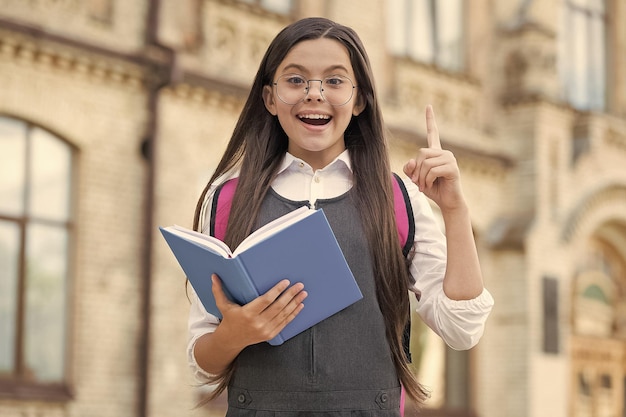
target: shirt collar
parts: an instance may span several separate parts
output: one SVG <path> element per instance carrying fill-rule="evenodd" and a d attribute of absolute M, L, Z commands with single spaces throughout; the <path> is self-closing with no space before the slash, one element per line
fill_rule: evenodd
<path fill-rule="evenodd" d="M 343 167 L 347 168 L 352 173 L 351 161 L 348 149 L 346 149 L 339 155 L 330 163 L 325 167 L 320 170 L 323 171 L 342 168 Z M 301 159 L 294 156 L 287 151 L 278 170 L 277 174 L 280 174 L 285 171 L 289 169 L 294 169 L 298 167 L 302 164 L 309 165 Z"/>

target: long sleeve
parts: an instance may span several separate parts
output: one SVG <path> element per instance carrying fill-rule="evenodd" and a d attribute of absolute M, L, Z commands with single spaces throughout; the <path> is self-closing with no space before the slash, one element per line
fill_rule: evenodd
<path fill-rule="evenodd" d="M 188 336 L 187 355 L 188 363 L 196 380 L 201 383 L 205 383 L 209 381 L 210 374 L 203 370 L 197 363 L 194 353 L 195 345 L 198 339 L 205 334 L 214 332 L 219 324 L 219 319 L 215 316 L 207 312 L 192 287 L 190 285 L 188 289 L 189 298 L 191 302 L 188 320 Z M 209 234 L 210 214 L 210 209 L 213 199 L 213 195 L 217 185 L 236 175 L 236 173 L 225 176 L 219 179 L 210 188 L 204 200 L 200 217 L 200 222 L 199 227 L 201 232 Z"/>
<path fill-rule="evenodd" d="M 219 323 L 219 319 L 207 312 L 194 291 L 190 288 L 189 293 L 189 297 L 191 300 L 190 312 L 188 320 L 188 336 L 187 355 L 188 363 L 197 381 L 203 383 L 208 381 L 210 374 L 203 370 L 198 364 L 195 357 L 194 352 L 195 345 L 198 339 L 205 334 L 214 332 Z"/>
<path fill-rule="evenodd" d="M 409 270 L 415 279 L 414 291 L 418 299 L 417 312 L 424 322 L 452 348 L 458 350 L 466 350 L 476 345 L 483 334 L 486 320 L 492 309 L 494 301 L 490 293 L 485 289 L 478 297 L 468 300 L 453 300 L 447 297 L 443 290 L 443 280 L 445 275 L 447 255 L 446 250 L 446 239 L 427 199 L 409 179 L 405 177 L 404 182 L 408 190 L 414 214 L 415 224 L 415 253 Z"/>

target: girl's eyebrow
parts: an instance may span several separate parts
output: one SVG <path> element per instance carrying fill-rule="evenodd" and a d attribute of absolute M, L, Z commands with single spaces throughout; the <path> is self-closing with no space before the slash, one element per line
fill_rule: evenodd
<path fill-rule="evenodd" d="M 289 70 L 296 70 L 300 72 L 307 72 L 307 69 L 303 66 L 298 64 L 292 63 L 287 65 L 283 68 L 283 72 Z M 342 65 L 332 65 L 324 70 L 324 73 L 326 73 L 337 70 L 342 70 L 347 73 L 348 73 L 348 71 L 346 67 Z"/>

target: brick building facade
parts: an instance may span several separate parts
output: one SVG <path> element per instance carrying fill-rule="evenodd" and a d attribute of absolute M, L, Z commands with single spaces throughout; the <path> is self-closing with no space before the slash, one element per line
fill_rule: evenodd
<path fill-rule="evenodd" d="M 302 16 L 322 15 L 356 28 L 370 54 L 391 142 L 393 164 L 396 171 L 426 141 L 422 110 L 430 102 L 435 108 L 443 146 L 453 150 L 459 162 L 487 286 L 497 301 L 481 344 L 468 352 L 451 352 L 414 320 L 414 353 L 422 382 L 433 389 L 433 397 L 421 415 L 500 417 L 626 416 L 626 23 L 626 6 L 621 0 L 470 1 L 352 0 L 136 0 L 0 0 L 0 415 L 4 417 L 223 416 L 219 402 L 208 408 L 193 409 L 202 391 L 194 386 L 185 359 L 187 308 L 183 276 L 155 226 L 176 223 L 190 226 L 196 200 L 230 135 L 265 47 L 283 25 Z"/>

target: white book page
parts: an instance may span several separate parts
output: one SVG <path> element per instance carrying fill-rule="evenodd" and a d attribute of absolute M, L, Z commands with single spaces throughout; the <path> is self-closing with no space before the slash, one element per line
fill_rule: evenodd
<path fill-rule="evenodd" d="M 233 257 L 260 242 L 279 231 L 284 229 L 302 219 L 314 213 L 316 211 L 305 206 L 304 206 L 291 212 L 268 223 L 254 232 L 245 239 L 240 244 L 233 253 Z"/>
<path fill-rule="evenodd" d="M 188 229 L 177 225 L 165 228 L 165 229 L 177 235 L 206 247 L 212 251 L 225 257 L 231 257 L 232 253 L 229 247 L 223 242 L 211 236 Z"/>

